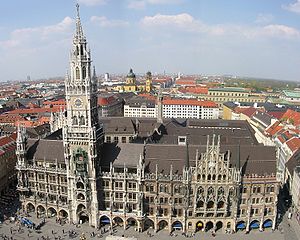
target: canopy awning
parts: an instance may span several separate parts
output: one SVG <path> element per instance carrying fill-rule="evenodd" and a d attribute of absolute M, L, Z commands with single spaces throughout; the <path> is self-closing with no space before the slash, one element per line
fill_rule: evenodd
<path fill-rule="evenodd" d="M 270 220 L 266 221 L 263 225 L 263 227 L 268 228 L 268 227 L 272 227 L 272 222 L 273 221 Z"/>
<path fill-rule="evenodd" d="M 253 222 L 255 223 L 250 224 L 250 228 L 255 229 L 255 228 L 259 228 L 259 223 L 257 222 Z"/>
<path fill-rule="evenodd" d="M 102 218 L 101 223 L 105 223 L 109 224 L 110 222 L 110 220 L 108 219 L 103 219 Z"/>
<path fill-rule="evenodd" d="M 173 228 L 180 229 L 182 229 L 182 224 L 180 223 L 175 223 L 173 226 Z"/>
<path fill-rule="evenodd" d="M 243 222 L 238 224 L 237 224 L 236 228 L 239 229 L 245 229 L 246 227 L 245 223 Z"/>
<path fill-rule="evenodd" d="M 202 222 L 198 222 L 197 225 L 197 227 L 203 227 L 203 223 Z"/>

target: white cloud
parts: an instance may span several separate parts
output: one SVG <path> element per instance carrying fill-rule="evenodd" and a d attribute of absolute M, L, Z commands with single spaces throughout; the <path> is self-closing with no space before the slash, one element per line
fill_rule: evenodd
<path fill-rule="evenodd" d="M 287 10 L 293 12 L 300 13 L 300 0 L 298 0 L 294 3 L 292 3 L 287 5 L 283 5 L 282 7 Z"/>
<path fill-rule="evenodd" d="M 93 16 L 90 18 L 91 22 L 93 22 L 102 27 L 124 27 L 129 26 L 129 22 L 121 20 L 110 20 L 108 19 L 104 16 Z"/>
<path fill-rule="evenodd" d="M 129 0 L 128 6 L 127 7 L 131 9 L 135 9 L 138 10 L 143 9 L 148 5 L 161 5 L 174 4 L 178 4 L 184 1 L 182 0 Z"/>
<path fill-rule="evenodd" d="M 274 20 L 274 16 L 271 14 L 262 14 L 262 13 L 258 15 L 255 21 L 255 23 L 262 24 L 264 24 L 272 22 Z"/>
<path fill-rule="evenodd" d="M 297 29 L 284 25 L 266 25 L 268 26 L 264 26 L 263 29 L 262 34 L 266 34 L 270 36 L 282 37 L 287 38 L 298 38 L 300 37 L 300 33 Z"/>
<path fill-rule="evenodd" d="M 144 9 L 146 5 L 146 2 L 145 1 L 133 0 L 134 1 L 130 1 L 127 7 L 131 9 L 135 9 L 137 10 Z"/>
<path fill-rule="evenodd" d="M 140 22 L 142 26 L 147 27 L 147 29 L 152 28 L 171 27 L 178 30 L 182 31 L 200 33 L 204 33 L 212 35 L 239 35 L 248 38 L 268 37 L 287 38 L 291 39 L 300 37 L 300 32 L 296 29 L 285 25 L 273 24 L 261 26 L 260 27 L 254 26 L 230 25 L 227 24 L 211 25 L 206 24 L 194 18 L 190 15 L 186 13 L 175 15 L 167 15 L 157 14 L 153 16 L 145 16 Z"/>
<path fill-rule="evenodd" d="M 177 4 L 183 2 L 180 0 L 148 0 L 146 1 L 150 4 Z"/>
<path fill-rule="evenodd" d="M 51 40 L 56 40 L 54 39 L 57 34 L 70 34 L 71 32 L 71 26 L 73 25 L 74 21 L 73 19 L 67 16 L 60 22 L 54 25 L 45 26 L 30 28 L 25 28 L 17 29 L 11 32 L 10 37 L 10 39 L 2 41 L 0 41 L 0 47 L 2 44 L 2 47 L 7 48 L 11 48 L 20 46 L 26 48 L 26 46 L 33 45 L 39 43 L 40 41 Z"/>
<path fill-rule="evenodd" d="M 88 6 L 103 5 L 107 3 L 107 0 L 78 0 L 78 3 L 84 4 L 84 5 Z"/>

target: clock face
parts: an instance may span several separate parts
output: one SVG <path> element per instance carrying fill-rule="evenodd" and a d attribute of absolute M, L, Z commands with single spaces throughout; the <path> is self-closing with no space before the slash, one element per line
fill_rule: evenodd
<path fill-rule="evenodd" d="M 82 105 L 82 100 L 78 98 L 79 99 L 74 100 L 76 101 L 74 102 L 76 107 L 81 107 Z"/>

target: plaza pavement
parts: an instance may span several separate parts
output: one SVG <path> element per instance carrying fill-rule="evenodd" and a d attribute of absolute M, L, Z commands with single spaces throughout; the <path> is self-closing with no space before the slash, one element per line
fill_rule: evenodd
<path fill-rule="evenodd" d="M 152 236 L 150 238 L 146 231 L 142 233 L 135 232 L 134 226 L 124 231 L 122 227 L 115 227 L 113 235 L 118 236 L 132 237 L 133 236 L 140 240 L 146 239 L 161 240 L 174 239 L 178 240 L 183 239 L 202 239 L 207 240 L 211 239 L 234 240 L 241 240 L 239 239 L 248 240 L 295 240 L 300 239 L 300 227 L 294 218 L 289 220 L 285 217 L 280 226 L 282 233 L 278 230 L 274 232 L 267 230 L 263 232 L 259 232 L 258 230 L 254 230 L 247 234 L 243 232 L 238 232 L 234 234 L 225 234 L 217 232 L 215 238 L 209 233 L 199 232 L 195 234 L 195 236 L 186 238 L 186 237 L 182 235 L 180 231 L 175 231 L 171 237 L 167 231 L 162 230 L 157 233 L 153 233 L 153 229 L 149 231 Z M 39 232 L 25 227 L 21 227 L 22 230 L 18 232 L 18 225 L 15 223 L 10 223 L 8 220 L 0 225 L 0 239 L 5 239 L 2 237 L 6 236 L 10 239 L 22 240 L 23 239 L 29 239 L 36 240 L 49 239 L 53 240 L 58 239 L 71 239 L 78 240 L 84 232 L 86 239 L 104 239 L 110 233 L 107 225 L 106 228 L 107 232 L 104 234 L 100 234 L 100 232 L 86 224 L 80 225 L 78 226 L 66 224 L 62 226 L 55 222 L 55 218 L 46 218 L 46 222 Z M 38 223 L 42 220 L 31 216 L 32 217 L 27 217 L 35 223 Z M 74 237 L 69 237 L 69 231 L 77 232 Z M 96 233 L 94 237 L 90 236 L 92 232 Z"/>

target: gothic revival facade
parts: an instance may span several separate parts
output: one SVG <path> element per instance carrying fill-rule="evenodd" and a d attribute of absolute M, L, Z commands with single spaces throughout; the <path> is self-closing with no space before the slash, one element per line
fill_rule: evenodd
<path fill-rule="evenodd" d="M 39 217 L 57 217 L 72 223 L 88 223 L 92 226 L 98 227 L 105 224 L 126 226 L 134 225 L 140 232 L 149 228 L 172 231 L 177 229 L 186 232 L 209 230 L 235 231 L 240 229 L 275 228 L 276 222 L 277 197 L 279 184 L 276 177 L 276 159 L 274 147 L 265 147 L 258 144 L 249 125 L 243 121 L 203 120 L 191 120 L 180 122 L 171 119 L 165 120 L 160 116 L 156 119 L 134 119 L 116 118 L 99 120 L 97 109 L 96 80 L 95 72 L 91 68 L 91 57 L 77 11 L 76 27 L 70 59 L 70 74 L 65 78 L 66 100 L 67 106 L 61 122 L 62 128 L 43 139 L 27 139 L 25 130 L 22 126 L 18 126 L 17 151 L 18 188 L 23 209 L 29 212 L 34 212 Z M 104 132 L 107 138 L 104 144 Z"/>

